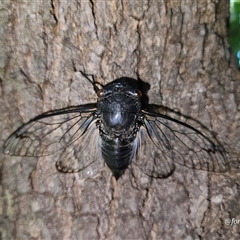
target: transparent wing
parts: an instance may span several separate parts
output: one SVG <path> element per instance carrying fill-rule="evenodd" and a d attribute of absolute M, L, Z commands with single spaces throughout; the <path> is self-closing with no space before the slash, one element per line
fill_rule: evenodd
<path fill-rule="evenodd" d="M 74 172 L 79 171 L 89 165 L 99 157 L 100 152 L 97 147 L 99 143 L 98 132 L 96 125 L 97 118 L 94 115 L 96 108 L 96 104 L 89 104 L 80 106 L 70 107 L 58 110 L 50 111 L 38 116 L 27 123 L 23 125 L 12 134 L 10 136 L 5 143 L 4 148 L 4 153 L 9 155 L 26 156 L 33 156 L 37 157 L 44 156 L 58 152 L 59 152 L 60 157 L 56 165 L 59 170 L 65 172 Z"/>
<path fill-rule="evenodd" d="M 82 170 L 86 168 L 94 162 L 98 160 L 98 165 L 100 166 L 103 161 L 101 161 L 101 141 L 95 121 L 92 121 L 91 124 L 81 137 L 76 138 L 75 140 L 71 142 L 71 145 L 65 148 L 64 149 L 61 153 L 60 157 L 56 163 L 56 166 L 59 171 L 66 172 L 77 172 Z"/>
<path fill-rule="evenodd" d="M 136 152 L 135 161 L 133 161 L 133 164 L 137 165 L 141 170 L 142 172 L 151 177 L 161 178 L 165 178 L 169 176 L 174 171 L 175 167 L 171 158 L 164 152 L 159 151 L 159 149 L 150 139 L 146 128 L 142 126 L 137 134 L 136 140 L 135 143 L 135 151 L 133 152 Z"/>
<path fill-rule="evenodd" d="M 157 164 L 161 164 L 165 157 L 166 157 L 181 165 L 185 166 L 189 168 L 196 169 L 219 172 L 225 172 L 230 168 L 225 151 L 222 147 L 215 145 L 213 136 L 211 139 L 202 134 L 201 132 L 194 128 L 180 121 L 164 115 L 157 113 L 151 113 L 143 110 L 144 118 L 144 125 L 148 133 L 148 135 L 154 144 L 158 149 L 158 154 L 160 155 L 159 160 Z"/>

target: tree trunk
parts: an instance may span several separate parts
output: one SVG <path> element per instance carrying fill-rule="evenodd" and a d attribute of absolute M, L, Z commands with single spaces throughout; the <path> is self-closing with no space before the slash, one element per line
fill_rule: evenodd
<path fill-rule="evenodd" d="M 4 1 L 0 2 L 1 16 L 1 58 L 0 62 L 1 70 L 0 92 L 1 146 L 12 131 L 31 118 L 45 111 L 69 106 L 95 102 L 97 98 L 90 84 L 78 71 L 93 75 L 102 85 L 123 76 L 141 79 L 151 85 L 148 95 L 150 103 L 161 104 L 178 111 L 199 121 L 214 132 L 227 151 L 232 165 L 232 171 L 224 174 L 214 174 L 202 171 L 196 171 L 178 166 L 173 174 L 165 179 L 151 179 L 131 167 L 125 173 L 116 183 L 108 167 L 99 170 L 99 174 L 92 178 L 82 179 L 79 174 L 62 174 L 56 170 L 54 157 L 29 158 L 25 157 L 11 157 L 1 154 L 1 228 L 1 239 L 218 239 L 222 236 L 226 239 L 233 239 L 239 235 L 240 225 L 227 226 L 224 222 L 226 218 L 240 220 L 239 193 L 239 177 L 237 161 L 240 154 L 239 128 L 240 76 L 231 59 L 227 37 L 228 1 L 185 1 L 181 0 L 133 1 L 58 1 Z"/>

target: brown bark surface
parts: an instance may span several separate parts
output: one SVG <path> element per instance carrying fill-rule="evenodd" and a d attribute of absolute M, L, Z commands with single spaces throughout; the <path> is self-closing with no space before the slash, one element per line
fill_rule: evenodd
<path fill-rule="evenodd" d="M 96 101 L 96 96 L 89 82 L 78 71 L 94 75 L 99 82 L 106 84 L 117 78 L 124 76 L 141 79 L 151 85 L 148 95 L 150 103 L 161 104 L 178 111 L 199 121 L 214 132 L 229 154 L 229 160 L 232 165 L 232 171 L 224 174 L 214 174 L 202 171 L 196 171 L 178 166 L 173 174 L 165 179 L 151 179 L 132 167 L 116 182 L 108 168 L 99 169 L 99 174 L 92 178 L 82 179 L 79 174 L 62 174 L 55 169 L 55 160 L 51 156 L 39 158 L 13 157 L 0 154 L 1 173 L 0 202 L 0 238 L 5 239 L 218 239 L 222 236 L 226 239 L 236 239 L 240 233 L 240 224 L 225 226 L 224 219 L 233 218 L 240 220 L 239 193 L 240 177 L 238 161 L 240 153 L 240 122 L 239 118 L 240 90 L 240 75 L 232 62 L 227 39 L 227 29 L 228 7 L 227 1 L 206 0 L 186 1 L 181 0 L 133 1 L 82 1 L 78 0 L 11 1 L 3 0 L 0 4 L 0 48 L 0 129 L 1 133 L 0 146 L 2 146 L 8 135 L 23 123 L 42 112 L 72 105 L 78 105 Z"/>

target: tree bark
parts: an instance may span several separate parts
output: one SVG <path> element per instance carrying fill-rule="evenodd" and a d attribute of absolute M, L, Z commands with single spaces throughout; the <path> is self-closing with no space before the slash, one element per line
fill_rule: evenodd
<path fill-rule="evenodd" d="M 141 79 L 151 85 L 148 95 L 150 103 L 161 104 L 196 119 L 213 131 L 228 153 L 232 171 L 224 174 L 214 174 L 202 171 L 196 171 L 178 166 L 173 174 L 165 179 L 151 179 L 132 167 L 116 182 L 108 168 L 99 169 L 99 174 L 92 178 L 82 179 L 79 174 L 62 174 L 55 169 L 55 160 L 51 156 L 39 158 L 1 156 L 1 195 L 0 206 L 1 220 L 0 230 L 2 239 L 217 239 L 221 237 L 233 239 L 239 236 L 239 223 L 228 227 L 224 222 L 227 218 L 240 220 L 238 162 L 240 154 L 239 128 L 240 75 L 233 63 L 227 39 L 228 1 L 203 0 L 195 1 L 172 0 L 142 1 L 56 1 L 5 1 L 0 2 L 1 16 L 1 35 L 0 39 L 1 53 L 0 65 L 1 69 L 0 94 L 1 146 L 12 131 L 31 118 L 45 111 L 69 106 L 95 102 L 97 98 L 90 84 L 78 71 L 93 75 L 103 85 L 123 76 Z"/>

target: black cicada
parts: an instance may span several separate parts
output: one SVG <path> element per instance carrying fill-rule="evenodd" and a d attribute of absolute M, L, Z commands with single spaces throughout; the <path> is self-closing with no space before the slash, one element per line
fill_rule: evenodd
<path fill-rule="evenodd" d="M 223 172 L 229 169 L 229 165 L 224 150 L 219 146 L 215 145 L 214 140 L 207 137 L 198 130 L 190 126 L 183 122 L 160 113 L 152 112 L 148 110 L 143 110 L 141 106 L 142 93 L 136 87 L 132 79 L 124 77 L 116 80 L 101 88 L 97 87 L 96 83 L 92 81 L 85 75 L 89 81 L 93 84 L 98 97 L 97 103 L 69 107 L 44 113 L 34 118 L 15 131 L 7 140 L 4 146 L 4 154 L 23 156 L 33 156 L 37 157 L 59 152 L 60 157 L 56 163 L 56 166 L 59 171 L 71 173 L 81 171 L 85 169 L 96 161 L 101 161 L 101 156 L 107 165 L 111 170 L 116 179 L 120 178 L 124 171 L 133 161 L 145 173 L 150 176 L 161 178 L 169 176 L 174 170 L 174 166 L 173 161 L 179 164 L 190 168 L 210 171 Z"/>

